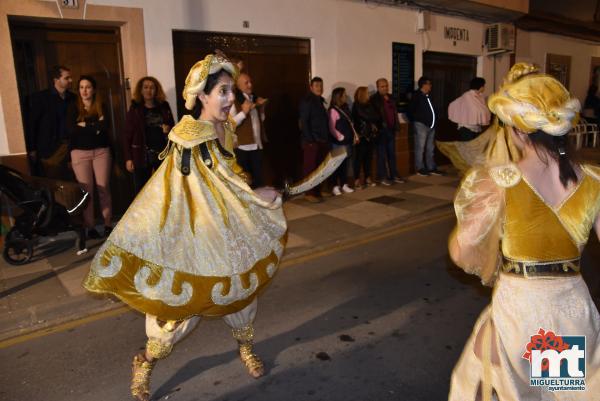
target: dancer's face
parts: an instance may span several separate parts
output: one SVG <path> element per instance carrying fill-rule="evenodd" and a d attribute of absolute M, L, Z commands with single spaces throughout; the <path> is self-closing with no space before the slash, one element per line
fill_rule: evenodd
<path fill-rule="evenodd" d="M 234 83 L 232 78 L 226 74 L 221 74 L 217 83 L 208 94 L 204 93 L 199 94 L 199 98 L 202 103 L 201 119 L 203 120 L 215 122 L 223 122 L 228 119 L 229 113 L 234 101 Z"/>

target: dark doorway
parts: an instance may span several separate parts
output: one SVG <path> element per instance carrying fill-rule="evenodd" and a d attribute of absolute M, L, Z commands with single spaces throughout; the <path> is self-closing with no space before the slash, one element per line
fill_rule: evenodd
<path fill-rule="evenodd" d="M 458 139 L 458 132 L 456 124 L 451 122 L 448 118 L 447 110 L 448 104 L 468 90 L 471 79 L 476 76 L 477 59 L 473 56 L 469 56 L 435 52 L 425 52 L 423 56 L 423 71 L 424 75 L 430 78 L 433 84 L 432 88 L 431 99 L 437 112 L 436 135 L 436 140 L 445 141 L 453 141 Z"/>
<path fill-rule="evenodd" d="M 120 135 L 123 131 L 126 111 L 126 101 L 122 65 L 121 40 L 118 27 L 85 26 L 66 24 L 60 22 L 54 23 L 11 18 L 9 22 L 22 114 L 27 113 L 28 98 L 32 93 L 49 87 L 53 83 L 48 74 L 49 68 L 54 65 L 64 65 L 70 68 L 73 78 L 72 92 L 77 93 L 77 80 L 80 75 L 85 74 L 93 76 L 97 81 L 99 93 L 110 115 L 112 149 L 115 156 L 113 174 L 111 181 L 114 213 L 121 214 L 132 200 L 132 190 L 131 179 L 120 166 L 124 164 L 122 159 Z M 27 130 L 25 115 L 23 115 L 24 130 Z"/>
<path fill-rule="evenodd" d="M 298 107 L 300 99 L 307 93 L 310 76 L 310 43 L 309 39 L 205 32 L 173 31 L 174 58 L 176 85 L 176 94 L 182 93 L 186 76 L 193 64 L 216 49 L 222 50 L 227 56 L 243 60 L 245 71 L 251 76 L 256 94 L 269 99 L 266 110 L 266 130 L 269 141 L 265 146 L 266 158 L 269 164 L 265 170 L 267 182 L 274 185 L 280 186 L 286 178 L 298 179 L 301 163 L 300 133 L 298 123 Z M 179 117 L 186 113 L 182 97 L 177 97 L 177 109 Z"/>

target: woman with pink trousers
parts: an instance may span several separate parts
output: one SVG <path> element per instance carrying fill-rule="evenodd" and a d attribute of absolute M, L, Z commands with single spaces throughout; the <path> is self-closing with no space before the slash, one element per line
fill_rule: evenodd
<path fill-rule="evenodd" d="M 89 238 L 100 238 L 100 234 L 96 231 L 94 221 L 94 191 L 97 187 L 102 216 L 104 221 L 104 236 L 108 235 L 112 229 L 112 204 L 110 188 L 110 175 L 112 164 L 112 159 L 109 144 L 107 117 L 100 99 L 96 92 L 97 86 L 95 79 L 90 76 L 82 75 L 78 82 L 78 99 L 76 105 L 69 110 L 68 117 L 69 145 L 72 166 L 76 179 L 90 195 L 90 200 L 84 212 L 84 223 Z"/>

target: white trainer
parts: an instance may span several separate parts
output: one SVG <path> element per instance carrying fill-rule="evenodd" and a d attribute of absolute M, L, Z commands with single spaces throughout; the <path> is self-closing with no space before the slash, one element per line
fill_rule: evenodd
<path fill-rule="evenodd" d="M 334 186 L 333 191 L 332 189 L 332 193 L 334 196 L 338 196 L 342 195 L 342 193 L 339 186 Z"/>
<path fill-rule="evenodd" d="M 345 193 L 351 193 L 355 191 L 346 184 L 344 184 L 342 188 L 342 191 Z"/>

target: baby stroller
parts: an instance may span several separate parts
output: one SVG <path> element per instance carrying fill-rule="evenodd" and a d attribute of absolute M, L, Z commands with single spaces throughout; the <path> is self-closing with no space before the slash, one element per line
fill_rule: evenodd
<path fill-rule="evenodd" d="M 0 165 L 0 192 L 6 196 L 14 205 L 19 214 L 16 216 L 14 225 L 7 233 L 4 244 L 3 257 L 7 263 L 14 265 L 21 265 L 30 261 L 34 252 L 34 247 L 40 237 L 55 236 L 60 233 L 68 231 L 76 231 L 78 235 L 78 241 L 79 254 L 86 252 L 85 229 L 78 218 L 88 201 L 88 193 L 79 187 L 77 183 L 47 179 L 39 177 L 25 177 L 13 169 Z"/>

